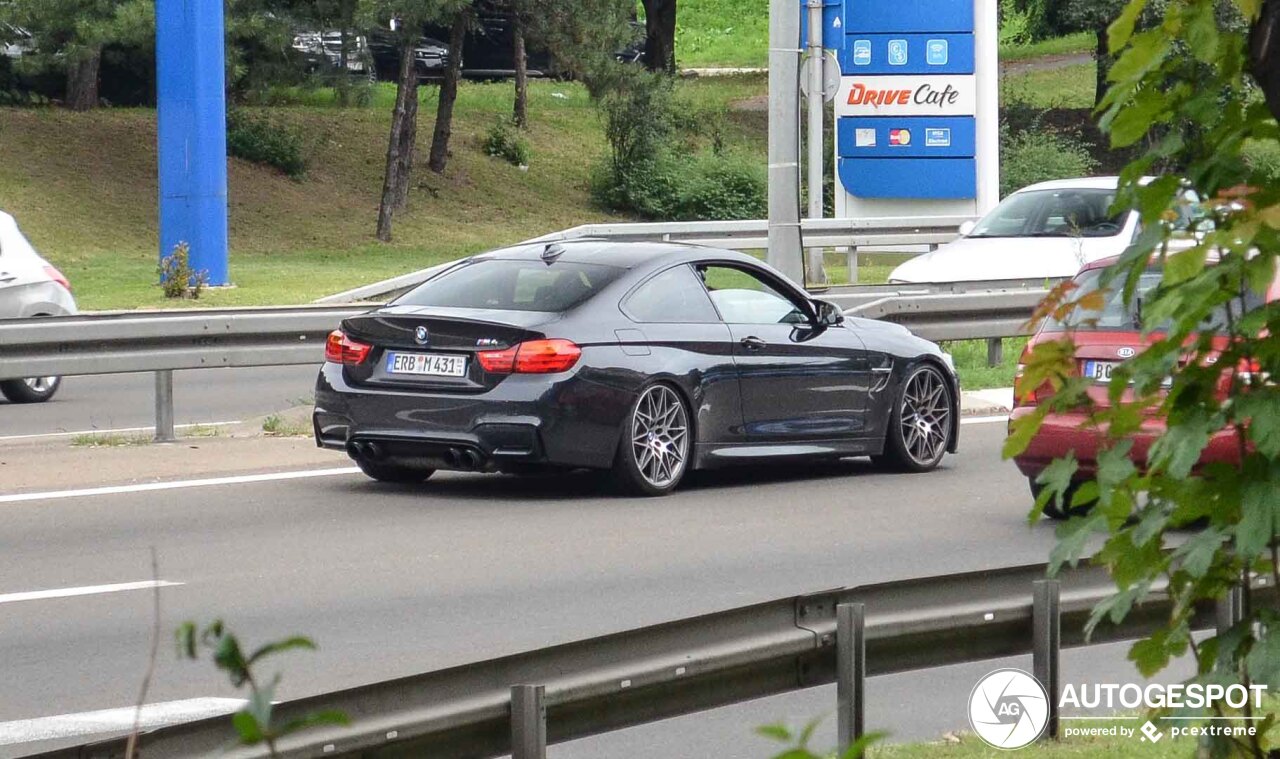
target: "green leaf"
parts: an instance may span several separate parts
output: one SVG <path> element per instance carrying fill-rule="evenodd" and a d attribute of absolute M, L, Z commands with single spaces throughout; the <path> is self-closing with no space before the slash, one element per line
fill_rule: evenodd
<path fill-rule="evenodd" d="M 232 723 L 238 734 L 242 745 L 255 745 L 263 741 L 265 737 L 263 727 L 252 714 L 246 711 L 239 711 L 232 716 Z"/>
<path fill-rule="evenodd" d="M 1138 19 L 1148 0 L 1130 0 L 1119 15 L 1108 27 L 1108 45 L 1110 51 L 1117 51 L 1123 48 L 1128 42 Z"/>
<path fill-rule="evenodd" d="M 288 722 L 278 731 L 277 736 L 288 735 L 298 731 L 316 727 L 333 725 L 340 726 L 348 725 L 352 722 L 345 713 L 339 710 L 326 710 L 305 715 L 298 719 Z"/>
<path fill-rule="evenodd" d="M 1110 135 L 1112 147 L 1126 147 L 1135 143 L 1147 135 L 1154 125 L 1167 119 L 1167 104 L 1158 92 L 1147 90 L 1138 94 L 1130 104 L 1118 111 L 1113 119 L 1105 126 Z"/>
<path fill-rule="evenodd" d="M 248 659 L 247 664 L 250 665 L 267 656 L 293 649 L 315 650 L 317 647 L 311 639 L 303 636 L 296 636 L 265 644 L 254 652 Z"/>
<path fill-rule="evenodd" d="M 1235 533 L 1237 550 L 1245 560 L 1254 558 L 1265 552 L 1280 531 L 1280 483 L 1270 481 L 1252 481 L 1244 484 L 1241 504 L 1242 514 Z"/>
<path fill-rule="evenodd" d="M 1063 500 L 1078 469 L 1078 463 L 1070 453 L 1067 457 L 1054 460 L 1044 469 L 1036 479 L 1037 483 L 1046 486 L 1037 499 L 1028 517 L 1033 524 L 1050 501 L 1054 502 L 1059 511 L 1063 511 Z"/>
<path fill-rule="evenodd" d="M 1180 559 L 1180 569 L 1195 578 L 1201 578 L 1205 576 L 1213 565 L 1219 550 L 1227 540 L 1228 536 L 1213 528 L 1209 528 L 1193 536 L 1174 551 L 1174 556 Z"/>
<path fill-rule="evenodd" d="M 771 724 L 757 727 L 756 731 L 759 735 L 783 742 L 791 742 L 793 738 L 791 731 L 783 724 Z"/>
<path fill-rule="evenodd" d="M 178 650 L 178 658 L 197 659 L 196 640 L 196 626 L 194 622 L 186 621 L 175 630 L 175 640 Z"/>
<path fill-rule="evenodd" d="M 888 737 L 888 732 L 879 731 L 877 732 L 866 733 L 851 744 L 840 757 L 840 759 L 857 759 L 865 755 L 868 749 Z"/>
<path fill-rule="evenodd" d="M 1168 286 L 1172 286 L 1195 277 L 1204 270 L 1208 250 L 1202 246 L 1197 246 L 1167 257 L 1164 264 L 1162 282 Z"/>
<path fill-rule="evenodd" d="M 1195 58 L 1205 63 L 1213 63 L 1218 52 L 1219 35 L 1214 10 L 1214 2 L 1193 2 L 1185 4 L 1183 17 L 1186 24 L 1185 31 L 1187 47 Z"/>
<path fill-rule="evenodd" d="M 1015 457 L 1026 450 L 1051 408 L 1047 405 L 1040 405 L 1027 415 L 1011 421 L 1009 434 L 1002 449 L 1002 458 L 1007 459 Z"/>

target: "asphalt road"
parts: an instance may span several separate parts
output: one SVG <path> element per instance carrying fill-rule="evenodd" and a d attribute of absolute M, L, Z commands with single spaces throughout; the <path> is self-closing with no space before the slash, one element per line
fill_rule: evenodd
<path fill-rule="evenodd" d="M 0 396 L 0 441 L 17 437 L 152 427 L 154 423 L 154 375 L 150 373 L 67 377 L 52 401 L 42 404 L 10 404 Z M 300 403 L 311 403 L 318 365 L 177 371 L 174 375 L 175 424 L 204 424 L 230 422 L 270 414 Z"/>
<path fill-rule="evenodd" d="M 162 590 L 164 638 L 149 702 L 236 695 L 210 662 L 178 663 L 166 640 L 181 621 L 221 619 L 250 643 L 301 633 L 314 637 L 321 650 L 283 656 L 281 698 L 295 697 L 819 589 L 1044 560 L 1054 540 L 1051 525 L 1027 526 L 1027 487 L 1012 465 L 998 460 L 1003 424 L 966 425 L 960 455 L 948 458 L 942 470 L 926 475 L 882 475 L 860 461 L 800 470 L 753 470 L 703 474 L 667 499 L 626 499 L 604 496 L 591 476 L 524 479 L 502 476 L 442 475 L 421 487 L 379 485 L 354 475 L 0 504 L 0 663 L 0 722 L 131 705 L 147 663 L 151 592 L 137 591 L 3 602 L 15 593 L 150 580 L 149 548 L 158 551 L 160 578 L 180 584 Z M 834 690 L 822 688 L 553 747 L 553 757 L 766 757 L 772 744 L 752 734 L 752 727 L 784 717 L 797 724 L 834 711 Z M 872 679 L 869 689 L 871 727 L 891 729 L 896 739 L 932 738 L 965 725 L 964 701 L 977 678 L 996 663 Z M 1067 654 L 1063 681 L 1110 680 L 1130 673 L 1119 647 Z M 39 744 L 0 746 L 0 755 L 25 753 Z M 832 719 L 817 741 L 831 741 Z"/>

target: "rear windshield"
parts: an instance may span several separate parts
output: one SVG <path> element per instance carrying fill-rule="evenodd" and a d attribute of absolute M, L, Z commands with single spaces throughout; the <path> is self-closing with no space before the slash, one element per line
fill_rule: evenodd
<path fill-rule="evenodd" d="M 566 311 L 589 299 L 624 273 L 624 269 L 605 265 L 559 262 L 548 264 L 541 261 L 482 259 L 462 265 L 430 280 L 395 301 L 395 305 L 404 305 L 548 312 L 555 313 Z"/>
<path fill-rule="evenodd" d="M 1123 301 L 1123 283 L 1117 280 L 1104 292 L 1104 306 L 1098 311 L 1078 309 L 1068 316 L 1066 322 L 1055 320 L 1052 316 L 1047 319 L 1043 327 L 1044 331 L 1062 331 L 1068 328 L 1067 321 L 1075 331 L 1134 330 L 1141 329 L 1140 313 L 1142 301 L 1148 298 L 1161 281 L 1161 272 L 1157 269 L 1149 269 L 1140 276 L 1134 298 L 1127 307 Z M 1251 291 L 1243 299 L 1237 298 L 1217 308 L 1201 327 L 1202 331 L 1215 331 L 1225 327 L 1227 320 L 1227 307 L 1231 309 L 1233 319 L 1264 304 L 1264 297 Z M 1093 269 L 1078 275 L 1074 280 L 1078 287 L 1076 299 L 1098 289 L 1104 269 Z M 1168 331 L 1168 323 L 1154 326 L 1153 331 Z"/>

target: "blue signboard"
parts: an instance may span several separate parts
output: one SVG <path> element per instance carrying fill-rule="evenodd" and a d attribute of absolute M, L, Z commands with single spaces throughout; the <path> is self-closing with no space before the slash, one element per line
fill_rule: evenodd
<path fill-rule="evenodd" d="M 857 197 L 872 198 L 973 199 L 976 183 L 976 160 L 972 158 L 870 158 L 860 159 L 840 158 L 838 170 L 841 182 L 847 192 Z"/>
<path fill-rule="evenodd" d="M 895 0 L 891 2 L 870 2 L 866 0 L 847 0 L 843 24 L 847 33 L 856 31 L 874 33 L 911 32 L 944 32 L 971 33 L 974 28 L 974 9 L 971 1 L 941 0 Z"/>
<path fill-rule="evenodd" d="M 863 74 L 971 74 L 974 70 L 974 44 L 972 35 L 947 33 L 919 34 L 898 33 L 894 34 L 856 34 L 848 36 L 848 43 L 837 53 L 844 75 Z"/>
<path fill-rule="evenodd" d="M 898 0 L 882 3 L 846 0 L 841 21 L 842 42 L 836 46 L 842 75 L 841 97 L 836 98 L 838 174 L 845 192 L 856 198 L 895 199 L 968 199 L 977 198 L 974 0 Z"/>
<path fill-rule="evenodd" d="M 969 158 L 975 156 L 975 120 L 971 117 L 916 117 L 847 117 L 839 119 L 837 136 L 839 155 L 850 158 Z"/>

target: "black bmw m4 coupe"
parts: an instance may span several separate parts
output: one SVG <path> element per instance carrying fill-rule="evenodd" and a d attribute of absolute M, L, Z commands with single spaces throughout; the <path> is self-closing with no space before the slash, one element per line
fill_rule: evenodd
<path fill-rule="evenodd" d="M 370 478 L 419 483 L 438 470 L 524 472 L 537 468 L 611 468 L 620 487 L 635 494 L 662 495 L 674 489 L 689 470 L 737 464 L 868 456 L 883 466 L 914 472 L 929 471 L 958 446 L 959 385 L 949 357 L 935 345 L 892 323 L 844 316 L 836 305 L 812 298 L 774 270 L 746 254 L 693 245 L 581 241 L 521 245 L 464 259 L 384 307 L 346 320 L 329 337 L 317 384 L 314 429 L 318 445 L 345 451 Z"/>

